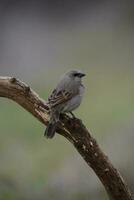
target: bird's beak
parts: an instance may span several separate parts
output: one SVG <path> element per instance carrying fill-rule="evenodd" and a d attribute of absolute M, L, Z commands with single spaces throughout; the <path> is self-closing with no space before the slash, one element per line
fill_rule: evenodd
<path fill-rule="evenodd" d="M 86 76 L 86 74 L 82 73 L 81 72 L 79 76 L 81 77 L 79 78 Z"/>

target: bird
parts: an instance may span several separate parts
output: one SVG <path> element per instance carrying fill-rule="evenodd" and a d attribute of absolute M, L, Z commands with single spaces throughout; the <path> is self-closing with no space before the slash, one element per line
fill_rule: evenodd
<path fill-rule="evenodd" d="M 46 129 L 44 135 L 46 138 L 53 138 L 55 134 L 56 130 L 56 129 L 58 125 L 60 114 L 66 113 L 70 113 L 74 118 L 76 116 L 71 112 L 73 111 L 77 108 L 78 108 L 82 101 L 83 96 L 85 89 L 84 85 L 82 83 L 82 79 L 86 74 L 79 70 L 70 70 L 63 75 L 55 88 L 52 92 L 48 99 L 47 104 L 49 108 L 50 119 Z"/>

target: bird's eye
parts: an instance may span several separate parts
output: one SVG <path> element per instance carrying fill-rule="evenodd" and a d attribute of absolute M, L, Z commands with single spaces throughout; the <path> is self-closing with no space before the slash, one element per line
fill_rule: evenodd
<path fill-rule="evenodd" d="M 74 77 L 78 76 L 80 74 L 78 73 L 74 73 Z"/>

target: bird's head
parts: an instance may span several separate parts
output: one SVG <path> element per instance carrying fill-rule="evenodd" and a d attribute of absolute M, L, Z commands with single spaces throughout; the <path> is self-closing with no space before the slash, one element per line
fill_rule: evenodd
<path fill-rule="evenodd" d="M 67 71 L 66 76 L 67 76 L 71 79 L 78 82 L 81 82 L 82 76 L 83 78 L 86 74 L 83 73 L 79 70 L 72 70 L 68 72 Z"/>

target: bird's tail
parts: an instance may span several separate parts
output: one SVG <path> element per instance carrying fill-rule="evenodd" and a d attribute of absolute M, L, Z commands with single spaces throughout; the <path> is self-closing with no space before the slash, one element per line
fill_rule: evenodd
<path fill-rule="evenodd" d="M 53 115 L 50 119 L 49 124 L 48 124 L 46 129 L 44 135 L 46 138 L 50 138 L 50 139 L 54 137 L 56 130 L 56 129 L 58 125 L 59 118 L 59 114 L 57 114 Z"/>
<path fill-rule="evenodd" d="M 54 137 L 57 126 L 57 122 L 51 123 L 53 122 L 50 122 L 47 127 L 45 131 L 44 136 L 48 138 L 53 138 Z"/>

